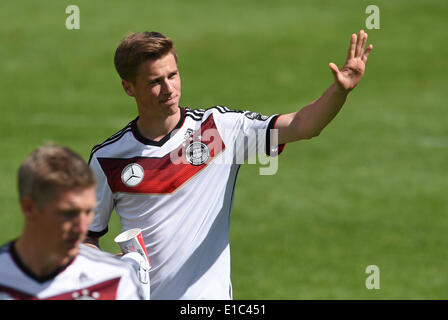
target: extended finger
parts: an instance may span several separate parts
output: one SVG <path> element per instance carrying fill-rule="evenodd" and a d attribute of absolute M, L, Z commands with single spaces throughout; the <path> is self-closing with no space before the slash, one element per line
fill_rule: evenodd
<path fill-rule="evenodd" d="M 365 52 L 362 57 L 362 60 L 365 64 L 367 60 L 370 53 L 373 49 L 373 45 L 371 43 L 367 48 Z"/>
<path fill-rule="evenodd" d="M 364 36 L 362 40 L 360 55 L 361 55 L 365 52 L 365 48 L 366 42 L 368 38 L 368 34 L 364 32 Z"/>
<path fill-rule="evenodd" d="M 360 30 L 359 35 L 357 39 L 355 52 L 354 57 L 360 57 L 362 54 L 363 53 L 362 46 L 363 39 L 365 35 L 365 32 L 362 30 Z"/>
<path fill-rule="evenodd" d="M 348 54 L 347 58 L 349 59 L 354 58 L 355 54 L 355 50 L 356 46 L 357 36 L 356 34 L 352 34 L 351 37 L 348 53 Z"/>

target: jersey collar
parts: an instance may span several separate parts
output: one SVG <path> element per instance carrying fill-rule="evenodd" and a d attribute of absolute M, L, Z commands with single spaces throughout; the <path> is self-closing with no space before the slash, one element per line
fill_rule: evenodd
<path fill-rule="evenodd" d="M 185 119 L 185 108 L 179 106 L 180 112 L 180 118 L 177 124 L 174 129 L 161 139 L 162 140 L 156 141 L 152 140 L 145 137 L 140 133 L 137 127 L 137 121 L 139 117 L 135 118 L 131 123 L 131 129 L 134 136 L 138 141 L 144 144 L 154 146 L 161 147 L 170 139 L 172 132 L 182 127 L 183 124 Z"/>
<path fill-rule="evenodd" d="M 10 242 L 9 247 L 9 252 L 13 261 L 20 270 L 30 278 L 40 283 L 43 283 L 54 278 L 63 271 L 75 260 L 76 256 L 70 259 L 68 263 L 55 269 L 53 272 L 44 276 L 39 276 L 37 275 L 23 263 L 16 250 L 15 245 L 15 240 Z"/>

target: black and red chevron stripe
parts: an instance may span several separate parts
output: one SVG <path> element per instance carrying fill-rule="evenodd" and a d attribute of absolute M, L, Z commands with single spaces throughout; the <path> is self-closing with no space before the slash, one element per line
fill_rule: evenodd
<path fill-rule="evenodd" d="M 193 133 L 193 141 L 199 140 L 206 145 L 210 151 L 210 155 L 207 161 L 201 165 L 191 165 L 185 158 L 185 151 L 186 145 L 180 144 L 176 149 L 162 157 L 143 157 L 121 158 L 98 158 L 99 163 L 107 178 L 108 183 L 113 193 L 114 192 L 144 193 L 149 194 L 168 194 L 174 192 L 187 181 L 203 169 L 221 152 L 225 149 L 225 145 L 218 131 L 212 114 L 202 124 L 200 129 Z M 144 178 L 137 186 L 131 187 L 124 184 L 121 178 L 121 175 L 124 168 L 131 163 L 135 163 L 141 166 L 144 171 Z M 207 134 L 208 130 L 213 130 L 211 134 Z"/>

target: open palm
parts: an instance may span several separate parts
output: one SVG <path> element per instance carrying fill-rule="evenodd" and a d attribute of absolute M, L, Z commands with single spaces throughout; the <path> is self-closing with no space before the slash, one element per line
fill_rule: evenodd
<path fill-rule="evenodd" d="M 357 35 L 352 33 L 347 59 L 344 66 L 339 70 L 337 66 L 333 63 L 330 63 L 329 66 L 335 78 L 335 82 L 340 89 L 350 91 L 359 83 L 364 73 L 367 60 L 369 55 L 373 48 L 372 44 L 365 49 L 367 38 L 367 34 L 362 29 L 357 37 Z"/>

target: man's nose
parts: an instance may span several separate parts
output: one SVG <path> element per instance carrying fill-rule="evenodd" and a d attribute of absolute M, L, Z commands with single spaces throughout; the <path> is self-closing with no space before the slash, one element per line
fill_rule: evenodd
<path fill-rule="evenodd" d="M 162 89 L 162 93 L 167 95 L 173 93 L 174 91 L 174 89 L 172 83 L 168 80 L 170 79 L 164 79 Z"/>
<path fill-rule="evenodd" d="M 77 232 L 79 232 L 83 234 L 87 234 L 88 230 L 89 227 L 92 221 L 92 218 L 90 214 L 84 213 L 79 214 L 79 215 L 74 223 L 74 228 L 75 228 Z"/>

